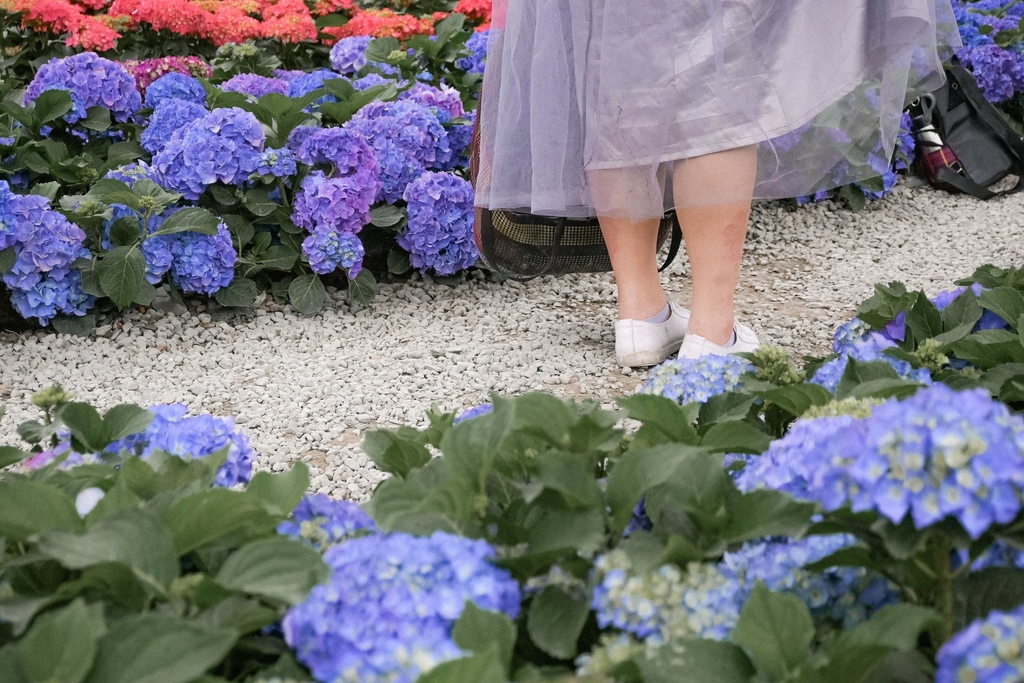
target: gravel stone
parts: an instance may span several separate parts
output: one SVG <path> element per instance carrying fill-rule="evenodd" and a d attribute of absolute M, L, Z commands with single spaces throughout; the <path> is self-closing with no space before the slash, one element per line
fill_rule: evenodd
<path fill-rule="evenodd" d="M 20 421 L 37 417 L 30 394 L 57 381 L 103 410 L 127 401 L 142 405 L 183 401 L 193 411 L 233 416 L 260 452 L 257 469 L 280 471 L 299 459 L 311 466 L 313 491 L 363 502 L 383 476 L 360 449 L 367 430 L 424 425 L 429 407 L 458 411 L 487 401 L 490 393 L 517 394 L 542 389 L 563 397 L 595 399 L 610 408 L 615 397 L 630 393 L 644 380 L 647 372 L 619 368 L 614 359 L 615 288 L 611 274 L 547 277 L 528 282 L 500 281 L 479 272 L 454 288 L 417 275 L 405 283 L 383 284 L 373 306 L 353 312 L 343 291 L 332 292 L 324 312 L 307 318 L 263 295 L 254 310 L 235 312 L 206 304 L 183 307 L 161 300 L 161 310 L 134 311 L 102 319 L 93 337 L 79 338 L 44 332 L 0 335 L 5 347 L 0 372 L 0 398 L 9 408 L 0 423 L 3 435 L 13 435 Z M 737 302 L 738 317 L 754 328 L 763 342 L 784 346 L 795 357 L 827 354 L 833 329 L 850 318 L 876 282 L 900 281 L 934 295 L 981 264 L 1018 265 L 1024 257 L 1024 193 L 987 202 L 903 184 L 889 197 L 855 214 L 830 201 L 797 209 L 773 201 L 755 204 Z M 687 305 L 690 288 L 687 259 L 682 255 L 662 277 L 671 296 Z"/>

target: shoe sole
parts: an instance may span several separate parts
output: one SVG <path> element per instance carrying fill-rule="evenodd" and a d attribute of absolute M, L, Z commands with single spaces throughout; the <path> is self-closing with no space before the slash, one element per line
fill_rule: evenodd
<path fill-rule="evenodd" d="M 648 367 L 657 365 L 669 358 L 672 354 L 677 353 L 683 342 L 681 341 L 670 344 L 657 350 L 638 352 L 615 356 L 620 367 Z"/>

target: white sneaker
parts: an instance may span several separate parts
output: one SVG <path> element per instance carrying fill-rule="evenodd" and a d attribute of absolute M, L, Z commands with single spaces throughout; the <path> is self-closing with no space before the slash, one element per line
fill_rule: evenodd
<path fill-rule="evenodd" d="M 668 320 L 658 323 L 629 319 L 617 321 L 615 327 L 615 343 L 616 359 L 620 367 L 637 367 L 657 365 L 668 358 L 678 350 L 688 332 L 689 311 L 669 301 L 670 315 Z"/>
<path fill-rule="evenodd" d="M 737 339 L 731 346 L 722 346 L 711 342 L 705 338 L 695 334 L 687 334 L 679 350 L 678 357 L 693 359 L 708 355 L 727 355 L 739 353 L 752 352 L 759 348 L 760 344 L 753 330 L 746 326 L 736 322 L 733 327 Z"/>

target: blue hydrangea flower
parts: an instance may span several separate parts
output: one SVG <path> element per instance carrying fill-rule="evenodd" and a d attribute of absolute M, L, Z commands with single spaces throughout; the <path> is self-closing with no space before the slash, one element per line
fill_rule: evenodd
<path fill-rule="evenodd" d="M 69 268 L 76 259 L 91 256 L 84 246 L 85 234 L 80 227 L 70 222 L 61 214 L 51 209 L 46 198 L 36 195 L 21 195 L 9 201 L 9 209 L 15 227 L 13 247 L 15 256 L 14 264 L 3 276 L 3 281 L 9 288 L 27 291 L 36 287 L 46 272 Z"/>
<path fill-rule="evenodd" d="M 972 331 L 992 329 L 1009 329 L 1008 323 L 994 312 L 986 309 L 981 318 Z M 959 287 L 952 290 L 944 290 L 930 300 L 941 311 L 967 291 L 967 287 Z M 975 297 L 979 297 L 986 290 L 978 283 L 974 283 L 970 289 Z"/>
<path fill-rule="evenodd" d="M 834 352 L 838 354 L 844 354 L 853 348 L 855 344 L 865 338 L 870 333 L 870 327 L 858 318 L 855 317 L 850 321 L 839 326 L 834 334 L 832 347 Z"/>
<path fill-rule="evenodd" d="M 894 358 L 883 353 L 886 348 L 893 348 L 897 345 L 879 333 L 873 333 L 846 346 L 840 356 L 821 366 L 815 373 L 810 382 L 824 387 L 834 393 L 838 386 L 851 358 L 860 362 L 883 361 L 892 366 L 902 378 L 931 385 L 932 379 L 929 371 L 923 368 L 915 369 L 908 362 Z"/>
<path fill-rule="evenodd" d="M 488 39 L 491 31 L 487 29 L 482 31 L 476 31 L 466 42 L 466 47 L 471 53 L 469 56 L 461 58 L 456 61 L 456 66 L 468 73 L 476 73 L 483 74 L 486 61 Z"/>
<path fill-rule="evenodd" d="M 352 81 L 353 86 L 358 90 L 365 90 L 371 87 L 379 85 L 384 85 L 396 82 L 376 73 L 371 73 Z"/>
<path fill-rule="evenodd" d="M 465 410 L 456 417 L 453 424 L 457 424 L 491 412 L 493 411 L 493 404 L 488 402 Z"/>
<path fill-rule="evenodd" d="M 450 275 L 474 265 L 479 255 L 473 236 L 473 224 L 474 212 L 472 187 L 468 181 L 449 173 L 427 172 L 408 185 L 403 196 L 408 205 L 408 225 L 397 237 L 398 245 L 409 252 L 412 266 L 421 272 L 432 271 L 439 275 Z"/>
<path fill-rule="evenodd" d="M 154 155 L 152 164 L 161 185 L 170 190 L 180 193 L 190 200 L 197 200 L 206 187 L 218 181 L 231 185 L 242 186 L 258 166 L 265 141 L 265 135 L 261 125 L 254 115 L 239 108 L 234 107 L 217 109 L 177 131 L 164 148 Z"/>
<path fill-rule="evenodd" d="M 376 186 L 367 186 L 367 176 L 358 174 L 329 178 L 320 171 L 314 171 L 303 179 L 301 186 L 294 199 L 292 219 L 295 224 L 312 232 L 316 230 L 329 230 L 337 232 L 357 233 L 370 221 L 369 211 L 373 201 L 373 190 Z"/>
<path fill-rule="evenodd" d="M 1024 680 L 1024 605 L 1009 612 L 994 611 L 984 619 L 972 622 L 967 628 L 958 633 L 939 650 L 937 657 L 936 683 L 961 683 L 965 681 L 980 683 L 1011 683 Z"/>
<path fill-rule="evenodd" d="M 146 88 L 145 103 L 147 107 L 155 109 L 160 102 L 170 99 L 175 99 L 189 102 L 200 105 L 206 105 L 206 92 L 201 83 L 194 77 L 178 72 L 170 72 L 158 78 Z"/>
<path fill-rule="evenodd" d="M 326 274 L 344 267 L 349 278 L 355 278 L 361 270 L 365 251 L 362 243 L 358 236 L 352 233 L 329 229 L 316 229 L 302 242 L 302 251 L 307 257 L 312 271 L 319 274 Z"/>
<path fill-rule="evenodd" d="M 289 82 L 287 95 L 292 98 L 300 98 L 313 91 L 322 88 L 326 80 L 337 79 L 347 80 L 335 72 L 325 69 L 319 69 L 309 73 L 303 73 Z M 306 111 L 311 111 L 322 104 L 339 101 L 334 95 L 326 94 L 315 101 Z"/>
<path fill-rule="evenodd" d="M 784 463 L 796 484 L 786 490 L 801 498 L 818 501 L 828 512 L 848 505 L 856 512 L 874 510 L 897 525 L 909 515 L 917 529 L 928 527 L 946 518 L 957 519 L 972 538 L 978 538 L 993 525 L 1010 523 L 1024 506 L 1024 417 L 1010 413 L 1008 408 L 980 390 L 957 392 L 942 384 L 935 384 L 902 401 L 891 400 L 875 408 L 868 418 L 854 421 L 830 438 L 804 448 L 780 449 L 779 457 L 788 456 Z"/>
<path fill-rule="evenodd" d="M 332 69 L 342 75 L 350 76 L 355 74 L 366 65 L 366 49 L 373 38 L 369 36 L 352 36 L 340 39 L 330 50 L 329 59 Z"/>
<path fill-rule="evenodd" d="M 1024 569 L 1024 549 L 1017 548 L 1000 541 L 997 541 L 990 546 L 970 564 L 970 570 L 975 571 L 991 567 L 1008 567 Z M 954 550 L 953 569 L 957 569 L 969 560 L 969 555 L 966 549 Z"/>
<path fill-rule="evenodd" d="M 146 151 L 155 154 L 165 147 L 173 135 L 188 124 L 201 119 L 210 112 L 203 105 L 183 99 L 166 98 L 159 101 L 155 106 L 154 112 L 142 133 L 140 143 Z"/>
<path fill-rule="evenodd" d="M 229 487 L 249 481 L 256 454 L 247 436 L 235 427 L 233 418 L 203 414 L 193 417 L 186 417 L 187 407 L 183 404 L 154 405 L 148 409 L 155 416 L 145 431 L 110 444 L 107 449 L 111 454 L 125 450 L 144 459 L 149 457 L 158 450 L 187 460 L 207 457 L 227 448 L 227 459 L 219 469 L 214 484 L 218 486 Z"/>
<path fill-rule="evenodd" d="M 474 126 L 478 112 L 475 110 L 467 113 L 465 117 L 466 123 L 453 123 L 445 125 L 451 154 L 450 161 L 440 166 L 438 170 L 451 170 L 455 168 L 468 168 Z"/>
<path fill-rule="evenodd" d="M 14 146 L 15 141 L 15 137 L 0 137 L 0 147 Z"/>
<path fill-rule="evenodd" d="M 286 148 L 278 149 L 271 149 L 267 148 L 262 152 L 256 169 L 254 173 L 258 176 L 271 176 L 281 178 L 287 178 L 296 174 L 297 168 L 294 154 Z"/>
<path fill-rule="evenodd" d="M 353 539 L 331 547 L 323 558 L 333 570 L 329 584 L 315 587 L 305 602 L 289 610 L 282 623 L 287 643 L 318 680 L 369 683 L 412 681 L 442 662 L 463 655 L 451 638 L 451 630 L 468 600 L 483 609 L 505 612 L 514 619 L 519 613 L 521 594 L 517 583 L 506 571 L 489 564 L 495 550 L 485 542 L 438 532 L 426 538 L 397 533 Z"/>
<path fill-rule="evenodd" d="M 14 245 L 17 240 L 17 220 L 14 212 L 14 208 L 18 200 L 19 196 L 11 191 L 8 182 L 0 179 L 0 250 L 6 249 Z"/>
<path fill-rule="evenodd" d="M 369 198 L 371 202 L 380 191 L 377 160 L 374 149 L 363 134 L 355 130 L 343 128 L 322 128 L 307 134 L 298 149 L 297 158 L 303 163 L 310 166 L 324 164 L 329 166 L 335 175 L 344 177 L 360 175 L 359 184 L 366 187 L 367 192 L 373 193 Z"/>
<path fill-rule="evenodd" d="M 12 288 L 10 294 L 11 303 L 15 310 L 24 318 L 36 318 L 41 325 L 45 326 L 58 314 L 77 316 L 83 316 L 92 308 L 96 298 L 83 292 L 80 271 L 65 267 L 54 269 L 40 275 L 35 284 L 27 288 Z"/>
<path fill-rule="evenodd" d="M 905 171 L 909 170 L 909 164 L 914 160 L 916 149 L 916 139 L 913 134 L 913 123 L 909 112 L 904 112 L 901 118 L 901 123 L 896 142 L 896 153 L 893 165 L 893 169 L 897 171 Z"/>
<path fill-rule="evenodd" d="M 253 98 L 258 99 L 270 93 L 276 93 L 284 95 L 288 94 L 289 85 L 287 81 L 277 78 L 266 77 L 250 73 L 242 73 L 234 76 L 220 86 L 222 90 L 226 91 L 243 93 Z"/>
<path fill-rule="evenodd" d="M 99 106 L 107 108 L 116 122 L 126 122 L 142 107 L 141 97 L 135 86 L 135 80 L 119 63 L 100 57 L 91 51 L 60 59 L 52 59 L 40 68 L 26 90 L 25 104 L 33 103 L 44 91 L 55 89 L 69 91 L 72 101 L 72 109 L 61 118 L 71 124 L 85 118 L 90 107 Z"/>
<path fill-rule="evenodd" d="M 182 291 L 211 295 L 231 283 L 234 277 L 234 268 L 237 258 L 230 233 L 224 223 L 219 223 L 217 235 L 208 235 L 192 232 L 184 232 L 173 235 L 174 241 L 169 245 L 173 260 L 170 272 L 173 281 Z"/>
<path fill-rule="evenodd" d="M 771 442 L 766 452 L 750 459 L 736 477 L 736 487 L 745 492 L 765 488 L 786 492 L 798 498 L 805 499 L 812 497 L 808 490 L 808 482 L 805 478 L 804 461 L 824 452 L 828 444 L 854 422 L 854 418 L 847 415 L 797 420 L 784 437 Z"/>
<path fill-rule="evenodd" d="M 398 96 L 400 100 L 410 100 L 435 111 L 439 119 L 443 123 L 455 118 L 464 117 L 466 114 L 459 91 L 444 84 L 436 86 L 418 82 Z"/>
<path fill-rule="evenodd" d="M 376 533 L 377 529 L 372 519 L 357 505 L 349 501 L 336 501 L 322 494 L 314 494 L 305 496 L 288 519 L 277 527 L 277 533 L 304 539 L 320 550 L 357 536 Z"/>
<path fill-rule="evenodd" d="M 375 101 L 363 107 L 345 124 L 346 128 L 362 133 L 375 151 L 382 188 L 377 198 L 392 203 L 401 199 L 407 186 L 426 170 L 433 168 L 439 159 L 443 161 L 451 159 L 451 151 L 445 129 L 429 109 L 415 102 L 407 100 L 392 102 Z"/>
<path fill-rule="evenodd" d="M 730 355 L 725 356 L 710 355 L 697 359 L 674 359 L 666 361 L 652 369 L 648 378 L 641 387 L 640 393 L 660 395 L 683 404 L 694 402 L 704 403 L 713 396 L 742 388 L 740 377 L 743 373 L 753 370 L 752 364 L 742 358 Z"/>
<path fill-rule="evenodd" d="M 1024 91 L 1024 53 L 1018 49 L 1009 49 L 993 44 L 967 48 L 958 53 L 958 58 L 973 74 L 986 99 L 997 104 L 1009 101 L 1019 92 Z"/>

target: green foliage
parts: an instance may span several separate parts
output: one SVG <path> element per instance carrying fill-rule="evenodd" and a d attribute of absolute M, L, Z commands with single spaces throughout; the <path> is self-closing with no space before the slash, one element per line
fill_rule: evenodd
<path fill-rule="evenodd" d="M 209 672 L 226 681 L 238 681 L 274 664 L 286 648 L 279 638 L 259 634 L 326 577 L 327 569 L 317 552 L 300 541 L 274 533 L 301 498 L 309 484 L 308 472 L 301 462 L 287 473 L 256 475 L 247 491 L 210 488 L 223 457 L 211 456 L 186 462 L 174 456 L 155 454 L 146 460 L 124 453 L 63 470 L 60 458 L 45 467 L 25 473 L 0 472 L 0 620 L 8 623 L 0 632 L 0 679 L 14 683 L 51 681 L 97 683 L 152 681 L 191 683 Z M 144 430 L 153 416 L 137 406 L 119 405 L 102 415 L 88 404 L 70 402 L 68 393 L 56 388 L 37 394 L 35 402 L 45 410 L 44 421 L 23 429 L 38 450 L 50 443 L 49 432 L 62 426 L 71 430 L 73 448 L 80 453 L 100 453 L 113 441 Z M 103 491 L 102 500 L 86 514 L 76 510 L 76 498 L 85 488 Z"/>

